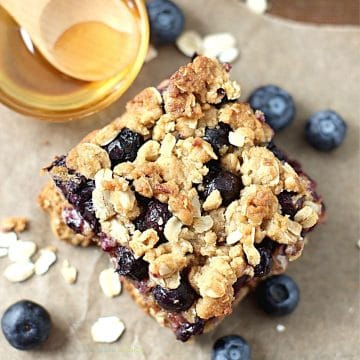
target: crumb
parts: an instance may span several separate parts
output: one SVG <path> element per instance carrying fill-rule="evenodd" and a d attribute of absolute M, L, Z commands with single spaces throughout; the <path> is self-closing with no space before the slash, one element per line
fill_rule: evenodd
<path fill-rule="evenodd" d="M 78 272 L 76 268 L 70 264 L 68 260 L 64 260 L 61 270 L 61 273 L 67 283 L 72 284 L 74 284 L 76 281 Z"/>
<path fill-rule="evenodd" d="M 280 324 L 279 323 L 276 327 L 276 331 L 280 333 L 284 332 L 286 328 L 284 325 Z"/>
<path fill-rule="evenodd" d="M 360 239 L 359 239 L 356 244 L 359 249 L 360 249 Z"/>
<path fill-rule="evenodd" d="M 12 217 L 8 217 L 4 219 L 1 220 L 0 225 L 1 230 L 5 232 L 15 231 L 16 233 L 20 233 L 26 230 L 29 220 L 25 217 L 18 217 L 14 216 Z"/>

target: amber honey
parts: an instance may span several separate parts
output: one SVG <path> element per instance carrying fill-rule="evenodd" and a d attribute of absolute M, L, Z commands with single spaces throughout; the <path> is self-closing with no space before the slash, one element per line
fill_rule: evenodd
<path fill-rule="evenodd" d="M 0 7 L 0 101 L 19 112 L 39 118 L 56 121 L 68 120 L 85 116 L 100 110 L 118 98 L 130 85 L 135 78 L 141 67 L 147 51 L 149 33 L 145 7 L 143 1 L 131 0 L 124 0 L 120 11 L 128 11 L 132 20 L 122 26 L 127 31 L 120 31 L 106 24 L 96 21 L 87 21 L 75 24 L 64 31 L 58 38 L 54 44 L 54 54 L 63 65 L 75 70 L 87 71 L 92 74 L 98 74 L 100 79 L 107 80 L 89 81 L 78 80 L 59 71 L 49 64 L 33 44 L 28 36 L 12 18 Z M 89 46 L 84 46 L 84 33 L 89 39 Z M 119 21 L 123 20 L 125 16 L 119 16 Z"/>

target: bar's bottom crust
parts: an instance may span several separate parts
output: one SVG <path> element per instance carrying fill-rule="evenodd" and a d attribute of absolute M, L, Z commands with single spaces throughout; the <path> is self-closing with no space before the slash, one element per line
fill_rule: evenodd
<path fill-rule="evenodd" d="M 172 324 L 167 315 L 168 313 L 160 308 L 150 297 L 143 296 L 140 292 L 131 281 L 126 279 L 127 278 L 122 278 L 122 282 L 124 287 L 129 294 L 137 305 L 148 315 L 149 315 L 159 323 L 162 327 L 166 327 L 171 329 L 174 331 Z M 237 294 L 235 299 L 233 303 L 233 309 L 250 291 L 254 289 L 259 281 L 258 279 L 252 279 L 251 281 L 242 286 Z M 206 321 L 204 328 L 203 333 L 211 332 L 226 316 L 220 316 L 222 317 L 213 318 Z M 195 337 L 191 337 L 189 341 L 194 340 Z"/>

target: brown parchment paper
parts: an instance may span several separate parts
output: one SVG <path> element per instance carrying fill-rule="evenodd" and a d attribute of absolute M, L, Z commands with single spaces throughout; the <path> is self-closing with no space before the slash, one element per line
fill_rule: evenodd
<path fill-rule="evenodd" d="M 188 60 L 172 47 L 161 49 L 159 57 L 145 66 L 135 83 L 122 99 L 106 110 L 88 119 L 70 123 L 52 124 L 26 118 L 0 106 L 0 155 L 1 159 L 0 216 L 13 215 L 25 215 L 31 218 L 31 229 L 21 237 L 35 241 L 40 246 L 55 242 L 59 248 L 58 261 L 45 276 L 36 276 L 21 284 L 10 284 L 1 274 L 9 262 L 7 258 L 0 259 L 0 315 L 12 303 L 23 298 L 31 299 L 44 305 L 52 315 L 54 328 L 49 341 L 36 351 L 22 352 L 12 349 L 0 334 L 0 359 L 56 359 L 201 360 L 210 359 L 211 347 L 215 339 L 226 334 L 242 334 L 252 346 L 254 359 L 278 360 L 297 359 L 359 359 L 359 249 L 355 246 L 359 237 L 359 96 L 360 92 L 359 49 L 359 29 L 352 27 L 323 27 L 296 23 L 251 13 L 237 0 L 177 0 L 185 12 L 189 29 L 196 29 L 204 34 L 228 30 L 236 35 L 242 56 L 234 65 L 231 75 L 242 84 L 243 100 L 254 87 L 268 83 L 276 83 L 288 89 L 295 97 L 298 112 L 294 124 L 277 136 L 277 142 L 303 163 L 305 168 L 319 183 L 319 190 L 324 196 L 328 211 L 328 221 L 312 234 L 312 240 L 306 247 L 302 258 L 289 266 L 289 273 L 299 284 L 301 291 L 301 302 L 294 313 L 284 318 L 269 318 L 256 307 L 252 294 L 213 332 L 203 336 L 190 345 L 177 342 L 169 331 L 161 328 L 151 319 L 143 314 L 125 293 L 114 299 L 108 299 L 102 294 L 98 282 L 98 273 L 109 265 L 108 257 L 95 248 L 82 249 L 70 247 L 53 239 L 46 216 L 36 207 L 35 198 L 46 179 L 39 176 L 39 169 L 55 155 L 64 153 L 79 141 L 81 137 L 96 127 L 101 127 L 122 111 L 125 102 L 141 89 L 152 84 L 156 84 Z M 306 144 L 303 135 L 304 120 L 313 112 L 324 108 L 331 108 L 343 115 L 349 126 L 347 139 L 339 149 L 330 153 L 319 153 Z M 126 331 L 118 342 L 110 345 L 93 343 L 90 336 L 90 327 L 99 316 L 117 315 L 126 323 Z M 66 284 L 60 274 L 61 263 L 66 258 L 79 269 L 78 282 L 74 285 Z M 285 324 L 286 330 L 282 334 L 276 331 L 276 324 Z"/>

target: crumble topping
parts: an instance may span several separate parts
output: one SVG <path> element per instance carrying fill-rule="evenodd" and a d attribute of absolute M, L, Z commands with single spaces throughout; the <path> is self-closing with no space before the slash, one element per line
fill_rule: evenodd
<path fill-rule="evenodd" d="M 100 147 L 93 144 L 87 143 L 81 143 L 70 151 L 66 159 L 66 165 L 71 169 L 77 169 L 77 171 L 86 177 L 92 179 L 99 170 L 104 169 L 110 168 L 111 165 L 109 157 L 106 151 Z"/>
<path fill-rule="evenodd" d="M 199 56 L 178 71 L 158 88 L 151 87 L 144 90 L 127 105 L 126 113 L 104 128 L 89 135 L 66 156 L 66 166 L 55 164 L 49 169 L 55 181 L 76 181 L 77 173 L 96 182 L 91 197 L 93 207 L 102 232 L 133 252 L 135 258 L 148 262 L 149 287 L 159 285 L 167 289 L 177 289 L 185 275 L 199 296 L 185 313 L 205 319 L 223 316 L 231 312 L 235 296 L 234 285 L 241 276 L 254 277 L 254 268 L 260 264 L 261 256 L 257 246 L 267 237 L 275 243 L 274 271 L 284 269 L 288 261 L 300 257 L 304 244 L 302 230 L 312 228 L 319 220 L 323 209 L 320 200 L 314 198 L 310 180 L 302 174 L 298 174 L 288 162 L 279 160 L 267 147 L 273 136 L 273 131 L 265 122 L 262 112 L 252 110 L 248 104 L 233 101 L 240 96 L 240 87 L 229 79 L 228 68 L 211 59 Z M 138 149 L 134 160 L 112 164 L 111 155 L 103 148 L 115 139 L 124 128 L 142 135 L 145 141 Z M 152 228 L 143 229 L 137 224 L 151 199 L 165 204 L 170 216 L 165 224 L 161 223 L 163 234 Z M 302 199 L 294 216 L 288 215 L 277 197 L 286 190 L 295 199 Z M 228 135 L 218 147 L 213 144 L 219 139 L 209 139 L 205 136 L 208 129 L 217 129 L 220 123 L 230 128 Z M 224 192 L 221 183 L 230 173 L 242 180 L 242 185 L 236 193 Z"/>

